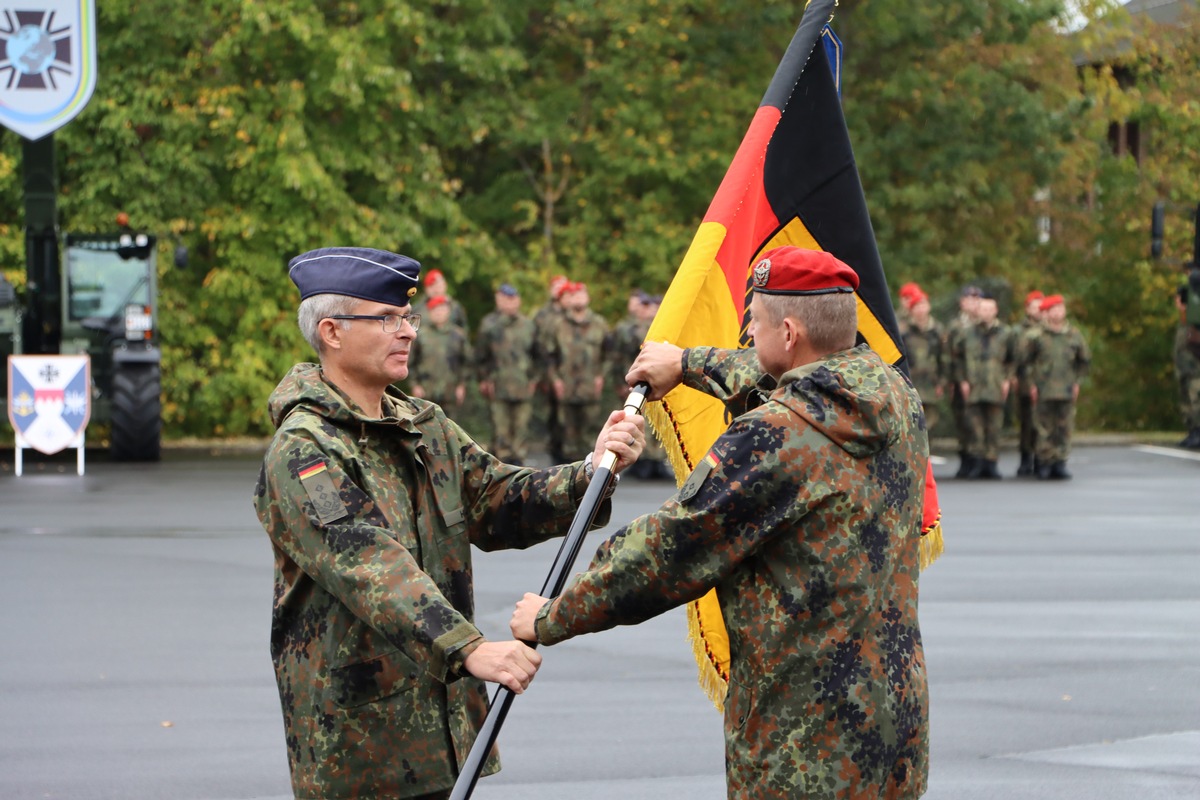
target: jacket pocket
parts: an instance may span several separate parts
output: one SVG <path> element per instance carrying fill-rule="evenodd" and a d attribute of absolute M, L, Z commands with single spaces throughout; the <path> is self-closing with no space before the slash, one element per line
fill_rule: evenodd
<path fill-rule="evenodd" d="M 416 685 L 420 671 L 413 660 L 400 651 L 395 650 L 367 660 L 331 668 L 329 696 L 336 705 L 343 708 L 350 708 L 377 701 L 402 692 L 409 691 Z"/>
<path fill-rule="evenodd" d="M 751 687 L 741 684 L 731 677 L 729 681 L 726 702 L 726 722 L 731 730 L 743 730 L 752 711 L 754 700 L 754 693 Z"/>

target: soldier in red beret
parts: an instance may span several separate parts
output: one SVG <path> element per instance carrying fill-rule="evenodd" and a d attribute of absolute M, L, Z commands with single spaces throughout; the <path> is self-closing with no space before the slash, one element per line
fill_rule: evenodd
<path fill-rule="evenodd" d="M 1044 298 L 1040 303 L 1043 324 L 1038 333 L 1026 340 L 1024 358 L 1032 386 L 1031 393 L 1038 433 L 1038 479 L 1067 479 L 1072 477 L 1066 468 L 1074 422 L 1076 404 L 1082 380 L 1086 377 L 1090 364 L 1090 353 L 1081 333 L 1067 322 L 1064 298 L 1056 294 Z"/>
<path fill-rule="evenodd" d="M 1028 367 L 1022 355 L 1026 352 L 1025 342 L 1031 337 L 1037 335 L 1041 328 L 1041 317 L 1040 304 L 1045 295 L 1039 290 L 1031 290 L 1025 298 L 1025 317 L 1016 326 L 1015 334 L 1018 354 L 1016 366 L 1017 408 L 1019 436 L 1020 462 L 1016 477 L 1033 477 L 1036 472 L 1036 427 L 1031 392 L 1032 386 L 1028 374 Z"/>
<path fill-rule="evenodd" d="M 648 342 L 627 376 L 628 383 L 647 381 L 654 400 L 680 384 L 722 398 L 734 419 L 680 488 L 659 510 L 634 520 L 602 544 L 589 567 L 553 601 L 529 594 L 518 605 L 511 624 L 515 637 L 550 645 L 572 637 L 645 620 L 717 589 L 733 653 L 724 715 L 728 797 L 767 800 L 846 797 L 917 798 L 926 790 L 928 763 L 928 697 L 917 610 L 919 546 L 928 451 L 920 399 L 905 376 L 856 339 L 856 271 L 830 254 L 788 246 L 770 251 L 752 268 L 752 349 L 727 351 Z"/>

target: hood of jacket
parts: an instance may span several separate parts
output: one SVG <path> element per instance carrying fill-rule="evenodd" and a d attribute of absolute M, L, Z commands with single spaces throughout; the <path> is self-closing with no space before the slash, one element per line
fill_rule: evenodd
<path fill-rule="evenodd" d="M 818 362 L 794 369 L 783 375 L 771 398 L 800 416 L 854 458 L 863 458 L 879 452 L 901 437 L 914 435 L 918 431 L 914 416 L 921 408 L 910 383 L 897 368 L 887 364 L 864 344 L 835 353 Z"/>
<path fill-rule="evenodd" d="M 303 363 L 294 366 L 273 391 L 268 402 L 269 415 L 273 426 L 278 429 L 291 412 L 301 407 L 338 425 L 353 425 L 381 421 L 375 418 L 368 417 L 332 385 L 324 380 L 319 364 Z M 385 418 L 411 418 L 415 410 L 407 397 L 393 387 L 388 387 L 383 398 Z"/>

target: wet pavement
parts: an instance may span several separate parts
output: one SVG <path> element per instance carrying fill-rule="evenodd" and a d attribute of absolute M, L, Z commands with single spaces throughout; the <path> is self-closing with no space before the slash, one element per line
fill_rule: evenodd
<path fill-rule="evenodd" d="M 173 798 L 183 800 L 290 797 L 281 718 L 267 647 L 271 592 L 271 552 L 249 503 L 258 463 L 252 455 L 214 455 L 170 451 L 161 465 L 123 465 L 92 458 L 82 479 L 74 474 L 74 459 L 29 461 L 22 479 L 0 464 L 0 799 Z M 953 463 L 938 464 L 948 552 L 922 578 L 921 614 L 932 696 L 932 769 L 928 799 L 941 800 L 1008 798 L 1200 798 L 1200 457 L 1170 448 L 1110 446 L 1077 449 L 1069 483 L 950 481 Z M 548 649 L 543 669 L 529 692 L 516 700 L 500 739 L 505 770 L 482 781 L 474 796 L 485 800 L 724 797 L 721 719 L 698 689 L 682 613 L 675 611 L 644 625 L 579 639 Z M 476 554 L 478 624 L 488 636 L 504 636 L 512 601 L 541 585 L 558 544 L 548 543 L 523 552 Z M 670 485 L 626 480 L 619 488 L 613 520 L 620 523 L 655 507 L 672 491 Z M 1011 456 L 1000 465 L 1007 476 L 1016 470 Z"/>

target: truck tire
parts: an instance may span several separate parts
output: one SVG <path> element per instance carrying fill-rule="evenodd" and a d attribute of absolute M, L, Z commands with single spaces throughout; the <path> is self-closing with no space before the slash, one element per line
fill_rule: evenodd
<path fill-rule="evenodd" d="M 140 364 L 135 363 L 115 366 L 112 388 L 111 454 L 114 461 L 159 461 L 161 453 L 161 405 L 160 368 L 158 364 Z"/>

